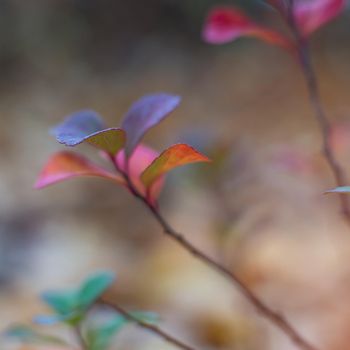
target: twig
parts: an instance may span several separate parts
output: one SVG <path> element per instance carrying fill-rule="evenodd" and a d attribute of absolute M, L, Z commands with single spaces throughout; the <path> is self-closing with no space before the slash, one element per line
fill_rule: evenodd
<path fill-rule="evenodd" d="M 80 348 L 83 350 L 88 350 L 88 348 L 86 344 L 83 336 L 81 330 L 80 325 L 75 325 L 73 329 L 79 344 Z"/>
<path fill-rule="evenodd" d="M 319 84 L 310 57 L 308 42 L 301 34 L 296 23 L 293 9 L 294 7 L 294 0 L 289 0 L 288 13 L 287 21 L 295 38 L 298 58 L 307 87 L 308 91 L 310 104 L 314 111 L 314 115 L 316 120 L 319 125 L 321 131 L 323 144 L 322 149 L 325 158 L 333 174 L 337 187 L 340 187 L 346 185 L 346 177 L 343 169 L 337 160 L 330 143 L 331 125 L 328 119 L 321 100 L 319 90 Z M 343 216 L 348 224 L 350 225 L 350 205 L 347 196 L 339 193 L 339 198 Z"/>
<path fill-rule="evenodd" d="M 159 337 L 181 349 L 186 350 L 194 350 L 196 349 L 188 345 L 177 339 L 173 336 L 164 331 L 157 326 L 143 321 L 133 315 L 127 311 L 119 305 L 113 302 L 108 301 L 104 299 L 100 298 L 98 301 L 98 303 L 106 305 L 110 307 L 120 314 L 124 316 L 126 319 L 131 321 L 135 323 L 139 326 L 150 331 Z"/>
<path fill-rule="evenodd" d="M 161 214 L 158 208 L 150 203 L 135 187 L 127 174 L 120 170 L 113 158 L 111 158 L 117 170 L 124 178 L 131 193 L 137 198 L 146 206 L 153 216 L 163 229 L 163 232 L 193 256 L 221 274 L 236 285 L 249 302 L 253 305 L 258 313 L 263 317 L 268 320 L 287 335 L 292 342 L 302 350 L 318 350 L 301 336 L 295 328 L 279 313 L 273 310 L 268 306 L 252 291 L 249 288 L 238 276 L 203 252 L 190 243 L 183 235 L 172 228 L 172 227 Z"/>

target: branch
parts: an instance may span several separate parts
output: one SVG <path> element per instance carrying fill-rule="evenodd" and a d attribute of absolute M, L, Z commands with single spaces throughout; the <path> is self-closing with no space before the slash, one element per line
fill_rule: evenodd
<path fill-rule="evenodd" d="M 139 326 L 150 331 L 154 334 L 163 339 L 167 342 L 172 344 L 181 349 L 186 350 L 196 350 L 196 349 L 186 344 L 154 325 L 143 321 L 136 317 L 114 302 L 110 302 L 102 298 L 101 297 L 98 301 L 99 304 L 107 305 L 123 316 L 128 320 L 135 323 Z"/>
<path fill-rule="evenodd" d="M 183 235 L 172 228 L 172 227 L 161 214 L 159 210 L 148 201 L 146 197 L 141 194 L 135 187 L 127 174 L 121 171 L 112 160 L 116 167 L 117 171 L 121 173 L 124 178 L 131 193 L 145 205 L 162 228 L 165 235 L 169 237 L 185 250 L 193 256 L 204 263 L 211 268 L 215 270 L 237 286 L 241 292 L 261 316 L 269 321 L 287 335 L 292 342 L 302 350 L 318 350 L 301 336 L 298 332 L 284 317 L 284 316 L 273 310 L 261 300 L 259 298 L 235 273 L 226 268 L 190 243 Z"/>
<path fill-rule="evenodd" d="M 80 346 L 81 349 L 84 350 L 88 350 L 88 346 L 87 346 L 84 338 L 81 331 L 80 325 L 75 325 L 73 329 Z"/>
<path fill-rule="evenodd" d="M 295 38 L 297 46 L 297 52 L 300 65 L 307 87 L 311 106 L 314 111 L 314 115 L 320 129 L 322 136 L 322 151 L 332 173 L 337 187 L 341 187 L 346 185 L 346 177 L 343 169 L 337 160 L 330 143 L 331 124 L 327 117 L 320 97 L 318 80 L 313 67 L 310 57 L 308 42 L 301 34 L 296 23 L 293 10 L 294 4 L 294 0 L 289 0 L 288 15 L 287 21 Z M 340 204 L 344 218 L 350 226 L 350 204 L 346 195 L 339 193 Z"/>

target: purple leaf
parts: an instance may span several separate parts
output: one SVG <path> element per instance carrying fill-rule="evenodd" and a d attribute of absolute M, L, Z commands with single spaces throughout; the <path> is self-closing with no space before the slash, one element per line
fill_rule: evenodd
<path fill-rule="evenodd" d="M 96 147 L 114 155 L 125 145 L 125 134 L 123 130 L 115 128 L 108 128 L 107 130 L 103 121 L 99 115 L 93 111 L 85 110 L 76 113 L 70 116 L 62 123 L 55 127 L 52 131 L 58 141 L 59 142 L 68 146 L 75 146 L 85 141 Z"/>
<path fill-rule="evenodd" d="M 180 102 L 180 97 L 163 93 L 152 95 L 147 95 L 135 102 L 127 113 L 122 123 L 122 129 L 126 131 L 127 138 L 125 150 L 127 157 L 130 157 L 135 148 L 145 133 L 151 128 L 156 125 L 177 107 Z"/>

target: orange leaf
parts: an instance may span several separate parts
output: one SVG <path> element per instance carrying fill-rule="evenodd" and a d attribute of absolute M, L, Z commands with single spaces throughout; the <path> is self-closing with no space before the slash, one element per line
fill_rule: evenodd
<path fill-rule="evenodd" d="M 193 148 L 185 144 L 177 144 L 170 147 L 161 153 L 143 172 L 141 176 L 141 179 L 146 188 L 150 188 L 150 187 L 159 177 L 173 169 L 177 167 L 196 162 L 209 162 L 210 160 L 205 156 L 200 153 Z"/>
<path fill-rule="evenodd" d="M 36 189 L 40 189 L 53 184 L 78 176 L 95 176 L 109 179 L 123 185 L 124 181 L 119 176 L 115 175 L 92 163 L 84 157 L 71 152 L 63 151 L 55 154 L 51 157 L 41 172 L 35 186 Z"/>

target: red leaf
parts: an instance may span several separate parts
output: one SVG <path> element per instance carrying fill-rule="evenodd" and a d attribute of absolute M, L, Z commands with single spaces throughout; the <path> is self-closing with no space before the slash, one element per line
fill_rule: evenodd
<path fill-rule="evenodd" d="M 129 176 L 133 184 L 140 193 L 145 196 L 147 195 L 147 191 L 140 178 L 143 171 L 158 157 L 159 153 L 153 149 L 143 144 L 139 144 L 135 149 L 128 161 L 128 166 Z M 159 177 L 152 188 L 149 198 L 152 204 L 155 204 L 158 197 L 163 187 L 164 181 L 164 177 Z M 116 159 L 117 165 L 120 170 L 126 172 L 125 161 L 125 151 L 123 150 L 117 155 Z"/>
<path fill-rule="evenodd" d="M 329 22 L 339 15 L 345 8 L 345 0 L 310 0 L 308 1 L 302 0 L 297 1 L 295 6 L 294 13 L 300 32 L 304 35 L 307 36 L 311 34 L 315 31 Z"/>
<path fill-rule="evenodd" d="M 209 162 L 210 160 L 205 156 L 200 153 L 193 148 L 185 144 L 176 144 L 163 151 L 160 156 L 155 159 L 144 171 L 141 176 L 141 179 L 146 188 L 150 188 L 155 181 L 161 176 L 173 169 L 177 167 L 196 162 Z"/>
<path fill-rule="evenodd" d="M 230 42 L 243 36 L 248 36 L 255 37 L 274 45 L 277 45 L 289 50 L 294 46 L 289 39 L 278 33 L 256 23 L 248 17 L 241 11 L 233 7 L 215 7 L 209 14 L 204 26 L 203 37 L 206 42 L 214 44 L 221 44 Z"/>
<path fill-rule="evenodd" d="M 35 186 L 36 189 L 40 189 L 53 184 L 78 176 L 94 176 L 101 177 L 115 181 L 120 184 L 125 183 L 120 177 L 109 172 L 90 162 L 90 161 L 83 157 L 74 153 L 64 151 L 55 154 L 51 157 L 41 172 Z"/>

